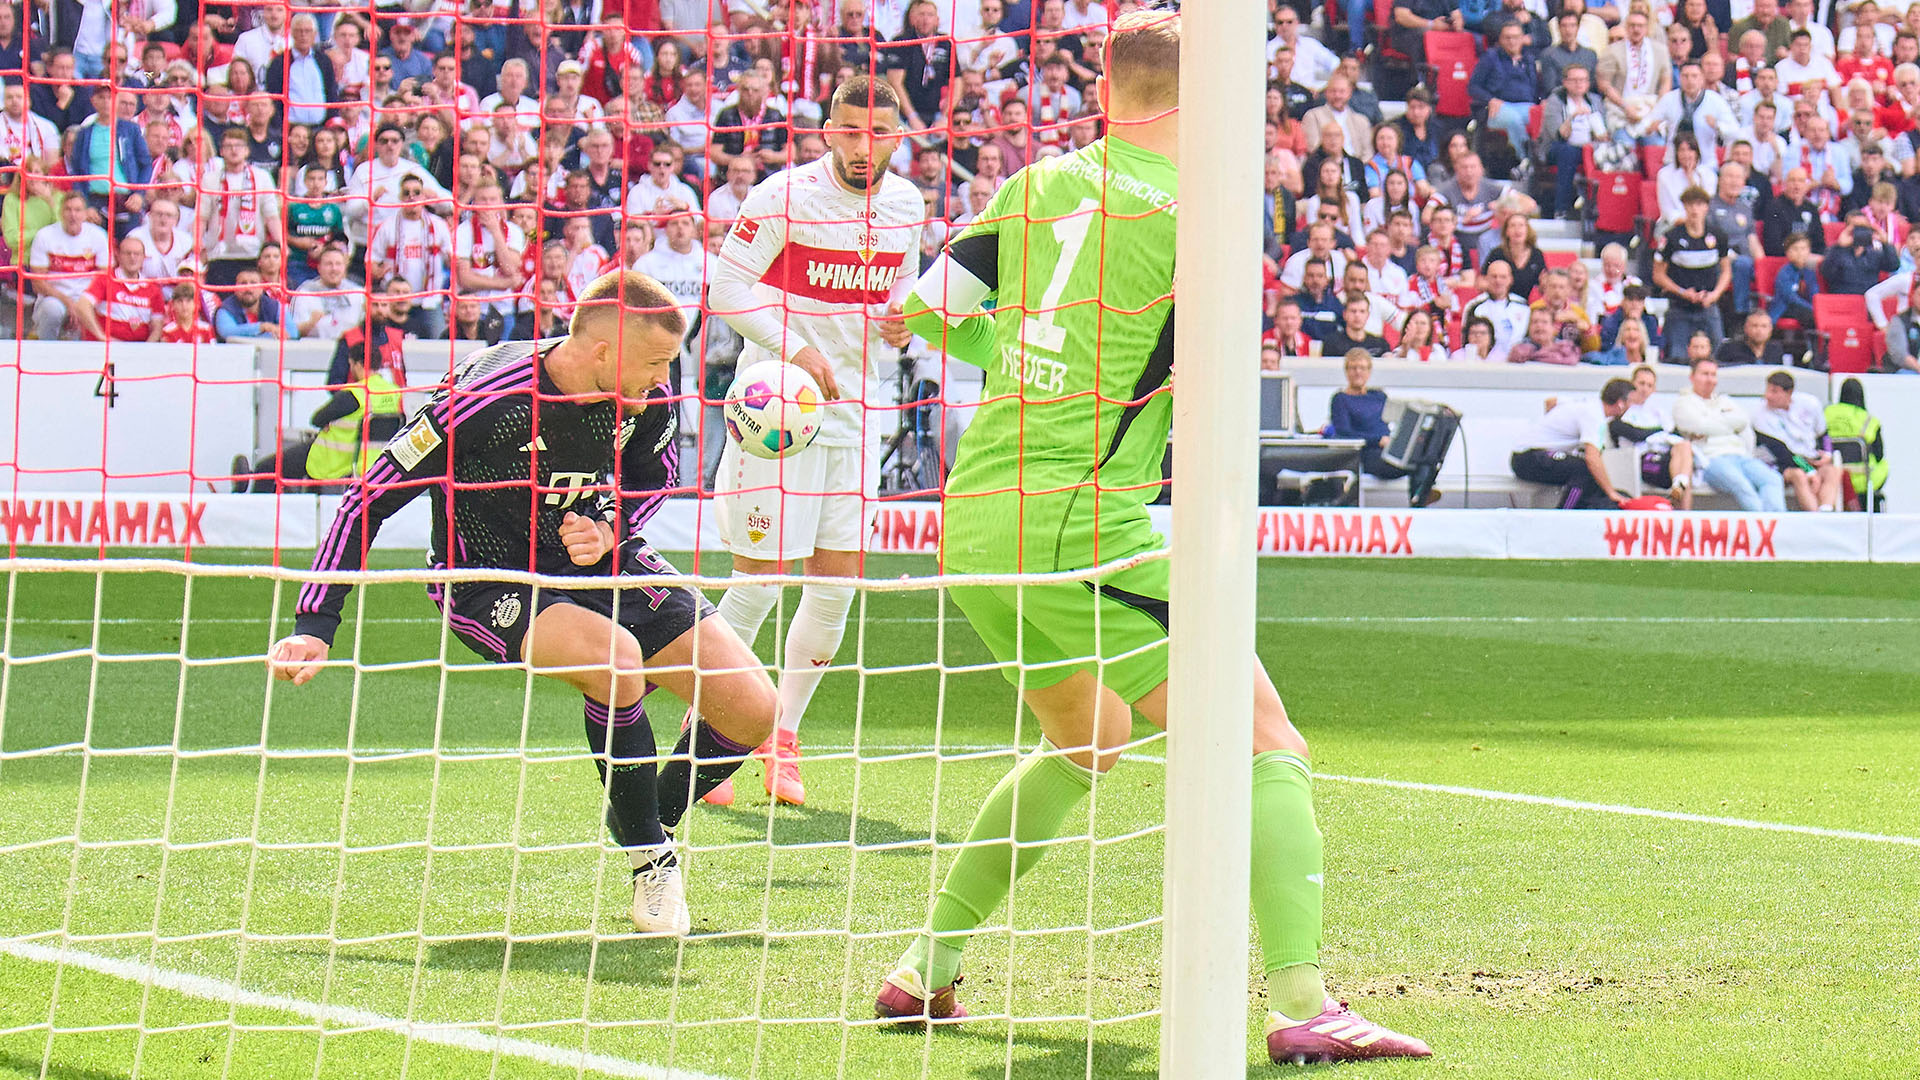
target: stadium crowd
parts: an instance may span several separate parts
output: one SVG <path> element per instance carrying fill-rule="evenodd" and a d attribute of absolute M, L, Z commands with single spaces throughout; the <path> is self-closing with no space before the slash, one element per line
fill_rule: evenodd
<path fill-rule="evenodd" d="M 275 338 L 372 339 L 383 356 L 406 337 L 496 339 L 550 333 L 588 280 L 618 264 L 649 271 L 697 311 L 711 251 L 757 179 L 822 155 L 821 104 L 848 75 L 873 70 L 901 90 L 910 132 L 892 163 L 924 191 L 927 252 L 982 209 L 1003 178 L 1033 160 L 1089 143 L 1102 131 L 1092 89 L 1110 19 L 1137 0 L 422 0 L 365 7 L 195 0 L 45 0 L 0 4 L 0 243 L 18 332 L 39 337 L 182 341 Z M 1872 0 L 1814 12 L 1811 0 L 1686 0 L 1676 5 L 1558 0 L 1270 2 L 1264 214 L 1268 362 L 1354 349 L 1412 359 L 1625 365 L 1683 355 L 1703 331 L 1724 363 L 1803 360 L 1818 295 L 1861 294 L 1892 364 L 1920 372 L 1920 320 L 1914 319 L 1920 207 L 1920 7 L 1884 11 Z M 1543 252 L 1534 221 L 1542 215 L 1581 219 L 1600 252 L 1597 272 L 1567 251 Z M 1625 233 L 1606 231 L 1604 176 L 1635 175 L 1639 215 Z"/>

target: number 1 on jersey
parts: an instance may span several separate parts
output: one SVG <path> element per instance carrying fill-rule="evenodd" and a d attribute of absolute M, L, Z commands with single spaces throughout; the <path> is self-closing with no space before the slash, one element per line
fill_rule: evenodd
<path fill-rule="evenodd" d="M 1024 319 L 1023 345 L 1057 355 L 1065 351 L 1066 331 L 1055 321 L 1069 279 L 1085 245 L 1099 202 L 1087 197 L 1069 214 L 1050 223 L 1053 236 L 1060 249 L 1051 277 L 1040 301 L 1040 310 Z"/>

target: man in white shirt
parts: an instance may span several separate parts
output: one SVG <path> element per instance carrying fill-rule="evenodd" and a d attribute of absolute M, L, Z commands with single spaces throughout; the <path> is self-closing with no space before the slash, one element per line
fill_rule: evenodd
<path fill-rule="evenodd" d="M 17 165 L 30 155 L 50 164 L 60 151 L 61 136 L 52 123 L 27 109 L 26 87 L 16 79 L 10 79 L 5 87 L 3 112 L 0 116 L 0 164 Z"/>
<path fill-rule="evenodd" d="M 1391 259 L 1391 239 L 1385 229 L 1375 229 L 1367 235 L 1365 254 L 1361 261 L 1368 275 L 1368 292 L 1374 296 L 1396 299 L 1406 292 L 1409 282 L 1406 272 Z M 1396 304 L 1388 304 L 1389 308 L 1397 308 Z"/>
<path fill-rule="evenodd" d="M 1789 0 L 1786 8 L 1790 34 L 1804 29 L 1809 33 L 1813 52 L 1831 62 L 1837 58 L 1836 42 L 1830 29 L 1813 19 L 1813 0 Z M 1789 82 L 1783 77 L 1783 86 Z"/>
<path fill-rule="evenodd" d="M 1308 226 L 1306 247 L 1292 254 L 1283 267 L 1280 280 L 1287 294 L 1301 289 L 1303 270 L 1309 260 L 1318 260 L 1328 263 L 1334 278 L 1342 278 L 1348 260 L 1344 252 L 1335 250 L 1336 230 L 1330 222 L 1316 221 Z"/>
<path fill-rule="evenodd" d="M 230 285 L 241 268 L 259 259 L 263 244 L 281 245 L 283 212 L 276 182 L 264 170 L 248 162 L 248 138 L 243 128 L 229 128 L 219 143 L 220 167 L 212 167 L 198 178 L 198 209 L 202 232 L 201 257 L 206 260 L 207 284 Z"/>
<path fill-rule="evenodd" d="M 700 208 L 702 204 L 696 193 L 674 174 L 672 155 L 666 148 L 656 147 L 650 156 L 647 175 L 634 181 L 627 194 L 625 211 L 628 216 L 654 218 Z M 745 154 L 740 158 L 752 165 L 752 159 Z"/>
<path fill-rule="evenodd" d="M 517 115 L 520 126 L 526 129 L 537 131 L 541 125 L 539 102 L 527 95 L 530 77 L 526 62 L 516 57 L 506 60 L 501 66 L 497 81 L 498 90 L 480 101 L 480 116 L 468 117 L 465 126 L 469 128 L 488 123 L 492 115 L 504 109 Z"/>
<path fill-rule="evenodd" d="M 1871 25 L 1876 39 L 1876 50 L 1879 55 L 1891 56 L 1896 35 L 1896 28 L 1892 23 L 1881 19 L 1878 6 L 1873 0 L 1861 0 L 1852 7 L 1853 24 L 1839 31 L 1836 56 L 1850 53 L 1856 41 L 1859 29 Z"/>
<path fill-rule="evenodd" d="M 1783 134 L 1789 131 L 1793 114 L 1793 98 L 1779 90 L 1778 74 L 1771 66 L 1757 71 L 1753 77 L 1754 87 L 1739 96 L 1739 116 L 1742 124 L 1750 129 L 1753 125 L 1755 112 L 1763 102 L 1773 108 L 1772 127 L 1777 132 Z"/>
<path fill-rule="evenodd" d="M 1731 137 L 1739 125 L 1725 100 L 1716 93 L 1707 92 L 1701 65 L 1694 61 L 1685 61 L 1680 67 L 1678 88 L 1663 96 L 1636 130 L 1637 135 L 1659 133 L 1668 143 L 1664 162 L 1674 164 L 1673 137 L 1681 131 L 1690 129 L 1697 140 L 1703 163 L 1718 163 L 1716 149 L 1723 138 Z"/>
<path fill-rule="evenodd" d="M 178 276 L 181 265 L 192 256 L 193 240 L 185 231 L 177 229 L 181 221 L 181 211 L 172 198 L 155 197 L 149 205 L 145 222 L 127 233 L 142 240 L 145 253 L 143 276 L 150 278 L 169 278 Z"/>
<path fill-rule="evenodd" d="M 1370 145 L 1371 123 L 1357 110 L 1350 107 L 1354 87 L 1344 74 L 1335 73 L 1325 81 L 1325 104 L 1309 110 L 1301 119 L 1308 145 L 1320 148 L 1320 130 L 1330 124 L 1340 127 L 1344 133 L 1346 154 L 1365 160 L 1373 152 Z"/>
<path fill-rule="evenodd" d="M 1796 392 L 1794 376 L 1783 370 L 1769 374 L 1763 393 L 1763 404 L 1753 412 L 1753 426 L 1758 442 L 1771 452 L 1775 465 L 1805 511 L 1839 511 L 1844 489 L 1842 469 L 1827 447 L 1825 409 L 1821 400 L 1806 392 Z"/>
<path fill-rule="evenodd" d="M 1816 114 L 1811 116 L 1795 116 L 1801 138 L 1797 145 L 1789 147 L 1788 168 L 1798 167 L 1806 170 L 1813 183 L 1812 198 L 1820 206 L 1824 221 L 1841 221 L 1841 201 L 1852 193 L 1856 163 L 1841 144 L 1832 142 L 1828 120 Z"/>
<path fill-rule="evenodd" d="M 95 274 L 109 268 L 110 244 L 105 231 L 87 220 L 88 201 L 80 192 L 70 192 L 62 199 L 59 220 L 38 230 L 33 237 L 27 259 L 28 268 L 37 276 L 32 284 L 38 295 L 31 310 L 37 337 L 43 341 L 60 340 L 74 300 L 90 286 Z"/>
<path fill-rule="evenodd" d="M 444 220 L 424 211 L 425 188 L 421 178 L 410 174 L 399 180 L 400 210 L 375 229 L 367 249 L 371 283 L 383 280 L 390 275 L 405 281 L 415 295 L 412 306 L 429 321 L 430 331 L 422 336 L 436 339 L 445 325 L 444 294 L 449 279 L 448 262 L 453 248 L 451 233 Z"/>
<path fill-rule="evenodd" d="M 1511 454 L 1510 466 L 1515 476 L 1524 481 L 1564 487 L 1559 509 L 1616 509 L 1625 498 L 1613 485 L 1602 458 L 1602 450 L 1609 444 L 1608 424 L 1626 413 L 1633 387 L 1626 379 L 1609 379 L 1597 399 L 1562 400 L 1532 423 Z"/>
<path fill-rule="evenodd" d="M 286 50 L 289 40 L 286 30 L 289 9 L 282 3 L 267 3 L 258 8 L 258 24 L 237 36 L 233 49 L 233 55 L 247 60 L 253 69 L 257 81 L 263 82 L 267 68 L 274 57 Z"/>
<path fill-rule="evenodd" d="M 524 249 L 528 241 L 520 228 L 507 220 L 501 204 L 501 193 L 497 185 L 488 179 L 473 191 L 473 210 L 454 229 L 454 275 L 457 298 L 485 301 L 506 323 L 506 333 L 511 333 L 515 312 L 515 292 L 525 281 L 522 268 Z"/>
<path fill-rule="evenodd" d="M 729 163 L 725 184 L 715 189 L 708 197 L 705 208 L 707 220 L 731 222 L 738 216 L 740 208 L 753 186 L 758 172 L 751 161 L 742 156 Z"/>
<path fill-rule="evenodd" d="M 1831 60 L 1815 52 L 1811 35 L 1806 29 L 1794 30 L 1790 39 L 1789 54 L 1774 66 L 1783 90 L 1794 96 L 1803 95 L 1810 84 L 1820 93 L 1827 94 L 1839 86 L 1840 80 Z"/>
<path fill-rule="evenodd" d="M 1467 307 L 1463 321 L 1470 321 L 1476 317 L 1485 319 L 1494 327 L 1496 348 L 1509 349 L 1526 335 L 1531 310 L 1524 301 L 1511 295 L 1514 268 L 1506 258 L 1497 258 L 1487 264 L 1479 277 L 1486 293 Z"/>
<path fill-rule="evenodd" d="M 1920 373 L 1920 359 L 1914 356 L 1909 346 L 1909 328 L 1916 317 L 1910 304 L 1916 275 L 1910 271 L 1891 275 L 1869 289 L 1864 296 L 1869 318 L 1884 334 L 1888 360 L 1904 370 Z M 1891 300 L 1893 314 L 1889 317 L 1888 306 Z"/>
<path fill-rule="evenodd" d="M 1291 74 L 1294 83 L 1316 92 L 1322 91 L 1339 64 L 1339 59 L 1323 44 L 1313 36 L 1300 34 L 1301 27 L 1297 11 L 1288 5 L 1280 4 L 1274 15 L 1275 36 L 1268 42 L 1267 54 L 1270 71 L 1275 53 L 1283 45 L 1293 51 L 1294 61 Z"/>
<path fill-rule="evenodd" d="M 1676 400 L 1673 411 L 1674 431 L 1692 441 L 1696 466 L 1714 490 L 1732 495 L 1743 510 L 1784 513 L 1784 482 L 1780 475 L 1753 456 L 1755 438 L 1746 409 L 1726 395 L 1717 393 L 1718 362 L 1710 358 L 1696 358 L 1691 362 L 1690 389 Z"/>
<path fill-rule="evenodd" d="M 375 157 L 359 164 L 349 178 L 342 210 L 348 236 L 357 247 L 365 247 L 371 234 L 397 213 L 399 184 L 404 176 L 421 179 L 425 195 L 434 202 L 429 209 L 438 214 L 451 213 L 453 197 L 419 164 L 401 153 L 405 135 L 397 124 L 388 123 L 381 126 L 373 138 Z"/>
<path fill-rule="evenodd" d="M 322 251 L 317 266 L 319 275 L 295 290 L 292 299 L 293 318 L 300 338 L 338 339 L 349 329 L 360 326 L 363 322 L 366 291 L 346 278 L 347 256 L 338 247 Z"/>

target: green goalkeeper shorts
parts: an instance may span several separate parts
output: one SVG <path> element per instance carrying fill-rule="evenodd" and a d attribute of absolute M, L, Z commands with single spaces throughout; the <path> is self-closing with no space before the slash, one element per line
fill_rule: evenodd
<path fill-rule="evenodd" d="M 1167 641 L 1170 566 L 1166 559 L 1157 559 L 1089 581 L 1012 586 L 959 586 L 948 591 L 1002 668 L 1008 681 L 1026 690 L 1054 686 L 1079 671 L 1089 670 L 1131 704 L 1167 680 Z"/>

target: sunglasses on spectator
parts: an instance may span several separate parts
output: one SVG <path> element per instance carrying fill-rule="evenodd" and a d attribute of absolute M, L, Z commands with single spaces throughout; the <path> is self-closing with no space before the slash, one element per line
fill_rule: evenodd
<path fill-rule="evenodd" d="M 670 159 L 657 159 L 650 162 L 651 166 L 656 168 L 671 167 L 672 163 Z"/>

